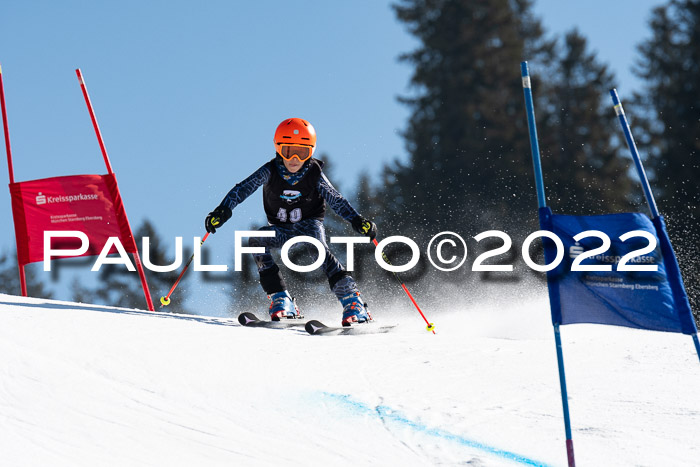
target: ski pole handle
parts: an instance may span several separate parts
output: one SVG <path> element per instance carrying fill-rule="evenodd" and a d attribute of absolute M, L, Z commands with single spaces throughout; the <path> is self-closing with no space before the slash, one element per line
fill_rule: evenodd
<path fill-rule="evenodd" d="M 173 292 L 182 278 L 185 272 L 188 268 L 194 258 L 194 252 L 186 264 L 179 276 L 171 288 L 167 295 L 160 298 L 161 307 L 166 306 L 170 304 L 170 297 Z M 201 240 L 200 247 L 208 237 L 210 232 L 207 232 Z"/>

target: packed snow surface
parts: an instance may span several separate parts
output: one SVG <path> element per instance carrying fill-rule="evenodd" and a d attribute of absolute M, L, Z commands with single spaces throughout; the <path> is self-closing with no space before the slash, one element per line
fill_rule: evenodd
<path fill-rule="evenodd" d="M 376 320 L 400 323 L 395 333 L 351 336 L 309 336 L 302 330 L 244 329 L 233 319 L 159 313 L 0 295 L 0 454 L 2 466 L 138 466 L 427 465 L 566 465 L 565 439 L 555 349 L 546 297 L 509 303 L 475 304 L 457 311 L 433 313 L 437 334 L 428 333 L 418 314 L 408 308 L 386 316 L 375 309 Z M 700 466 L 700 363 L 690 336 L 590 325 L 561 327 L 576 458 L 578 465 Z"/>

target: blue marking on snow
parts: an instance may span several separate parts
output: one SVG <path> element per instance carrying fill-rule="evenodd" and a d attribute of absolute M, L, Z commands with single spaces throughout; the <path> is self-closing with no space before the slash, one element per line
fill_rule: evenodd
<path fill-rule="evenodd" d="M 353 399 L 347 395 L 324 392 L 320 392 L 321 396 L 331 400 L 359 414 L 373 416 L 386 421 L 390 421 L 412 429 L 417 432 L 446 440 L 455 442 L 464 446 L 477 449 L 489 454 L 518 463 L 526 465 L 548 467 L 548 464 L 543 463 L 512 452 L 507 451 L 436 428 L 432 428 L 409 419 L 390 407 L 381 405 L 374 407 L 369 406 Z"/>

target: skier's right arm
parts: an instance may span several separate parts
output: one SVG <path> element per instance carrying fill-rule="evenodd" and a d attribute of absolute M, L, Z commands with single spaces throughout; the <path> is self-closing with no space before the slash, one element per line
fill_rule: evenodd
<path fill-rule="evenodd" d="M 260 187 L 268 181 L 271 173 L 267 163 L 243 181 L 233 187 L 225 197 L 217 208 L 210 212 L 205 221 L 205 228 L 207 232 L 213 233 L 227 221 L 231 217 L 233 209 L 242 202 Z"/>

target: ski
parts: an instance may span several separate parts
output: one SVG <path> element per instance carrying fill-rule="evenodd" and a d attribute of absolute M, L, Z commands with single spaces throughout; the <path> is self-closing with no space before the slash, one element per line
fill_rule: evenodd
<path fill-rule="evenodd" d="M 329 326 L 324 324 L 317 320 L 310 320 L 305 325 L 305 330 L 312 335 L 343 335 L 366 334 L 386 333 L 396 328 L 397 325 L 382 325 L 372 322 L 352 325 L 347 327 L 343 326 Z"/>
<path fill-rule="evenodd" d="M 306 322 L 302 319 L 287 319 L 279 321 L 274 321 L 262 320 L 252 313 L 248 312 L 243 312 L 238 317 L 238 321 L 242 326 L 251 327 L 279 328 L 280 329 L 299 326 L 304 326 Z"/>

